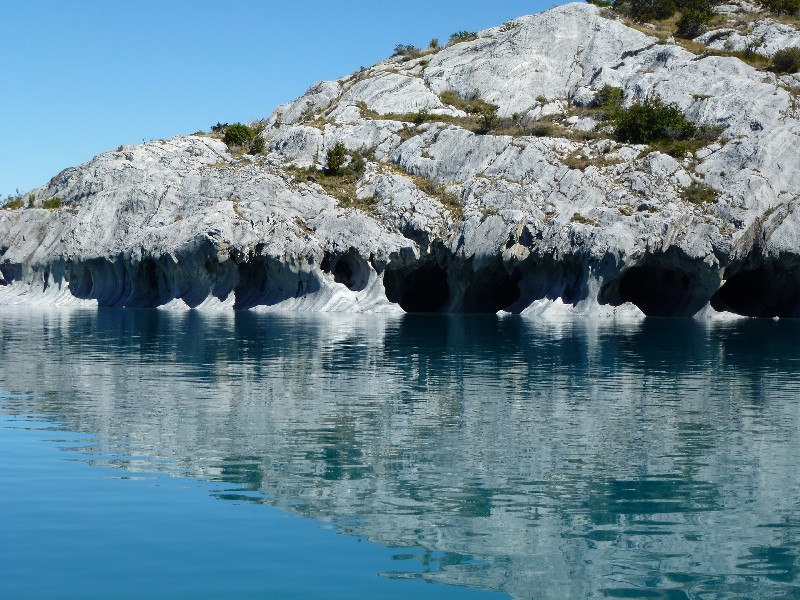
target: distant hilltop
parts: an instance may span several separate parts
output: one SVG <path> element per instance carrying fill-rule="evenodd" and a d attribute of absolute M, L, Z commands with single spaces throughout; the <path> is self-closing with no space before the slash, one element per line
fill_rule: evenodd
<path fill-rule="evenodd" d="M 613 8 L 573 3 L 477 32 L 457 32 L 446 44 L 433 41 L 428 49 L 398 44 L 393 57 L 336 81 L 321 82 L 259 123 L 216 125 L 211 132 L 122 147 L 58 174 L 46 185 L 8 201 L 0 214 L 0 303 L 183 308 L 382 312 L 461 312 L 604 316 L 622 315 L 800 317 L 800 22 L 789 0 L 770 0 L 766 8 L 743 1 L 713 6 L 671 4 L 660 14 L 643 14 L 632 0 Z"/>

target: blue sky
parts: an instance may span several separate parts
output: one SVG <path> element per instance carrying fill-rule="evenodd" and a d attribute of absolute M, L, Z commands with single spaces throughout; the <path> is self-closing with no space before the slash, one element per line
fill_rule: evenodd
<path fill-rule="evenodd" d="M 507 0 L 373 0 L 282 2 L 257 1 L 157 0 L 114 1 L 110 0 L 0 0 L 0 70 L 4 87 L 0 93 L 0 112 L 4 120 L 0 142 L 0 196 L 41 186 L 62 169 L 84 162 L 96 154 L 126 144 L 209 129 L 213 123 L 251 120 L 269 115 L 277 105 L 298 96 L 317 80 L 334 79 L 389 56 L 397 43 L 425 45 L 435 36 L 443 42 L 455 31 L 483 29 L 522 15 L 540 12 L 562 2 Z"/>

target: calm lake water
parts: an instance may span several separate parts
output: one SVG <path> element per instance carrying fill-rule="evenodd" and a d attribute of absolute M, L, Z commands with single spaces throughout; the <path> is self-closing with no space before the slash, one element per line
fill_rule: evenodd
<path fill-rule="evenodd" d="M 245 312 L 208 314 L 129 310 L 53 311 L 2 309 L 0 321 L 0 599 L 209 598 L 800 598 L 800 322 L 746 321 L 723 323 L 650 319 L 637 323 L 563 321 L 543 323 L 516 318 L 433 316 L 260 315 Z"/>

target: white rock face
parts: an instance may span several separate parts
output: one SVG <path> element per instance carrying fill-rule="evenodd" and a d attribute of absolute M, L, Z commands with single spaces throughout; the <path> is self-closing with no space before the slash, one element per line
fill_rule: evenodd
<path fill-rule="evenodd" d="M 713 30 L 702 35 L 696 40 L 713 49 L 740 52 L 750 49 L 760 54 L 771 57 L 779 50 L 791 47 L 800 47 L 800 31 L 789 25 L 776 22 L 770 19 L 761 19 L 753 22 L 744 21 L 736 28 L 728 28 Z"/>
<path fill-rule="evenodd" d="M 480 32 L 476 38 L 411 58 L 395 57 L 335 82 L 316 83 L 302 98 L 278 108 L 267 121 L 265 156 L 238 156 L 213 137 L 187 136 L 122 148 L 65 171 L 31 194 L 32 207 L 0 211 L 0 303 L 82 303 L 105 305 L 374 312 L 427 311 L 511 312 L 536 316 L 568 312 L 594 316 L 628 314 L 676 316 L 709 315 L 716 311 L 753 316 L 800 316 L 800 106 L 797 80 L 758 70 L 734 57 L 694 55 L 680 46 L 632 29 L 590 4 L 571 4 Z M 604 85 L 621 86 L 628 102 L 654 95 L 680 106 L 694 122 L 722 129 L 722 139 L 681 158 L 581 133 L 603 124 L 591 103 Z M 464 127 L 468 114 L 442 100 L 444 91 L 496 104 L 498 116 L 526 125 L 530 135 L 478 134 Z M 365 157 L 366 167 L 356 183 L 338 185 L 318 170 L 337 141 Z M 705 182 L 717 191 L 716 202 L 694 204 L 684 199 L 692 182 Z"/>

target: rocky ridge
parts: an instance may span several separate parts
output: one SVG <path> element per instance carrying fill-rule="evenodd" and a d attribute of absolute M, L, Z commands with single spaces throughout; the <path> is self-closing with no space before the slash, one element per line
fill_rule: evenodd
<path fill-rule="evenodd" d="M 266 121 L 264 155 L 240 155 L 212 136 L 185 136 L 116 149 L 63 172 L 22 199 L 29 206 L 0 212 L 0 302 L 25 303 L 378 312 L 440 311 L 583 314 L 800 316 L 800 179 L 800 77 L 762 71 L 733 56 L 692 52 L 674 42 L 626 25 L 607 11 L 588 4 L 570 4 L 479 32 L 476 37 L 413 56 L 396 56 L 336 81 L 318 83 L 295 101 L 278 108 Z M 622 88 L 628 103 L 655 95 L 680 107 L 695 123 L 719 128 L 722 138 L 677 158 L 644 145 L 624 144 L 592 131 L 604 127 L 591 103 L 604 85 Z M 317 171 L 338 141 L 366 160 L 355 184 L 330 180 Z M 467 125 L 470 115 L 447 98 L 477 98 L 497 106 L 497 117 L 525 127 L 482 133 Z M 714 202 L 690 200 L 693 181 L 717 190 Z M 790 45 L 800 45 L 798 31 L 781 24 Z M 723 38 L 711 32 L 704 39 L 711 49 Z M 758 25 L 727 37 L 756 35 Z"/>

